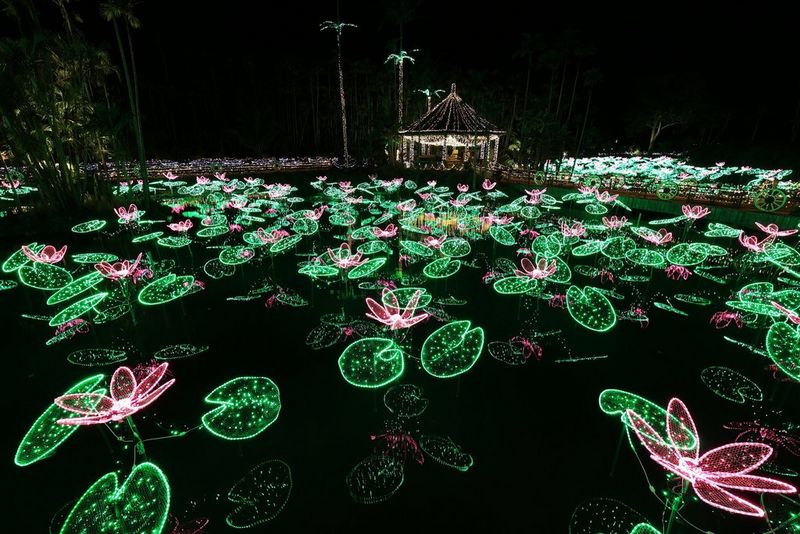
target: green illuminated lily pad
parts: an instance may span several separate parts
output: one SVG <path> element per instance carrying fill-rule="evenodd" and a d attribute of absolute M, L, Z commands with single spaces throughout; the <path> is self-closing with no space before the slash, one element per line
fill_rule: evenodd
<path fill-rule="evenodd" d="M 402 375 L 405 365 L 402 351 L 393 340 L 373 337 L 360 339 L 347 347 L 338 360 L 340 371 L 345 380 L 352 385 L 359 387 L 372 388 L 382 387 L 397 379 Z"/>
<path fill-rule="evenodd" d="M 772 324 L 766 336 L 766 347 L 768 355 L 773 361 L 782 371 L 795 380 L 800 380 L 800 334 L 796 327 L 783 322 Z"/>
<path fill-rule="evenodd" d="M 70 299 L 94 287 L 104 279 L 101 273 L 95 270 L 74 280 L 51 295 L 47 301 L 48 306 L 60 303 Z"/>
<path fill-rule="evenodd" d="M 476 363 L 480 356 L 484 345 L 484 332 L 481 327 L 471 328 L 471 323 L 467 320 L 450 322 L 435 331 L 424 341 L 421 353 L 421 363 L 424 369 L 433 376 L 440 378 L 447 378 L 459 375 L 468 371 Z"/>
<path fill-rule="evenodd" d="M 120 487 L 117 472 L 106 474 L 89 487 L 70 512 L 61 530 L 61 534 L 86 533 L 110 534 L 123 532 L 128 533 L 156 534 L 161 533 L 167 520 L 170 501 L 170 490 L 168 482 L 164 474 L 155 464 L 145 462 L 135 466 L 130 474 Z"/>
<path fill-rule="evenodd" d="M 386 263 L 387 259 L 386 257 L 378 257 L 369 260 L 366 262 L 352 269 L 348 273 L 348 279 L 358 279 L 370 275 L 382 267 Z"/>
<path fill-rule="evenodd" d="M 511 246 L 516 244 L 516 239 L 514 235 L 509 231 L 505 228 L 500 226 L 492 226 L 489 230 L 490 235 L 494 240 L 502 245 Z"/>
<path fill-rule="evenodd" d="M 76 302 L 64 309 L 53 317 L 49 322 L 49 326 L 57 326 L 73 320 L 93 309 L 96 305 L 108 296 L 109 292 L 96 293 Z"/>
<path fill-rule="evenodd" d="M 10 273 L 16 271 L 21 267 L 30 262 L 29 258 L 23 253 L 21 248 L 10 255 L 5 261 L 0 268 L 5 273 Z M 29 249 L 38 254 L 43 249 L 45 245 L 41 245 L 35 242 L 27 245 Z"/>
<path fill-rule="evenodd" d="M 98 231 L 106 226 L 107 221 L 103 220 L 91 220 L 76 225 L 71 228 L 72 232 L 81 234 L 94 232 Z"/>
<path fill-rule="evenodd" d="M 171 273 L 150 283 L 139 292 L 138 299 L 141 304 L 148 305 L 153 305 L 162 304 L 178 298 L 186 294 L 191 290 L 194 283 L 194 278 L 190 275 L 179 276 L 173 273 Z"/>
<path fill-rule="evenodd" d="M 56 422 L 61 419 L 81 417 L 81 415 L 63 409 L 52 402 L 41 416 L 36 420 L 21 441 L 15 455 L 15 461 L 16 465 L 23 467 L 48 457 L 74 432 L 78 429 L 80 425 L 62 425 Z M 93 392 L 98 385 L 103 381 L 105 375 L 99 374 L 84 379 L 66 391 L 64 395 Z"/>
<path fill-rule="evenodd" d="M 249 261 L 255 257 L 255 252 L 252 248 L 244 246 L 236 246 L 234 247 L 227 247 L 222 249 L 219 255 L 219 259 L 222 264 L 233 266 L 242 264 Z"/>
<path fill-rule="evenodd" d="M 69 271 L 56 265 L 38 262 L 35 262 L 29 265 L 24 265 L 19 268 L 19 277 L 21 282 L 30 287 L 43 290 L 56 290 L 62 288 L 74 280 Z"/>
<path fill-rule="evenodd" d="M 224 439 L 233 440 L 249 439 L 261 433 L 277 419 L 281 408 L 280 394 L 278 388 L 273 381 L 266 377 L 254 377 L 248 376 L 233 379 L 214 389 L 205 399 L 207 403 L 220 405 L 202 416 L 202 423 L 209 432 Z"/>
<path fill-rule="evenodd" d="M 602 332 L 610 330 L 616 323 L 616 313 L 611 303 L 604 294 L 591 286 L 587 286 L 582 290 L 576 286 L 572 286 L 567 290 L 566 297 L 567 309 L 574 320 L 582 326 L 593 331 Z"/>

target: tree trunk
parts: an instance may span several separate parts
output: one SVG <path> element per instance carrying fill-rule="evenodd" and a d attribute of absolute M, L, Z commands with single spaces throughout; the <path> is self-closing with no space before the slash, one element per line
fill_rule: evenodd
<path fill-rule="evenodd" d="M 150 202 L 149 181 L 147 170 L 141 121 L 141 115 L 139 101 L 138 80 L 135 62 L 134 52 L 130 30 L 130 26 L 125 24 L 131 62 L 131 71 L 133 79 L 133 88 L 135 112 L 134 118 L 136 127 L 137 148 L 139 160 L 140 173 L 140 177 L 143 181 L 143 185 L 142 189 L 144 194 L 145 207 L 149 207 Z"/>
<path fill-rule="evenodd" d="M 349 162 L 350 158 L 349 154 L 347 132 L 346 107 L 343 74 L 341 48 L 340 29 L 337 32 L 337 57 L 341 111 L 342 136 L 343 140 L 343 155 L 345 163 Z"/>

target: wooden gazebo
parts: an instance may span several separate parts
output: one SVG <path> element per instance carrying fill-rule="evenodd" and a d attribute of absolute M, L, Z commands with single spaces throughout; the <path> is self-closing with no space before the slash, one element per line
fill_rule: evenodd
<path fill-rule="evenodd" d="M 504 132 L 480 116 L 456 94 L 456 83 L 453 83 L 449 95 L 405 129 L 399 131 L 402 149 L 401 154 L 403 162 L 406 166 L 461 168 L 468 163 L 476 167 L 485 166 L 490 167 L 495 165 L 497 161 L 500 137 Z"/>

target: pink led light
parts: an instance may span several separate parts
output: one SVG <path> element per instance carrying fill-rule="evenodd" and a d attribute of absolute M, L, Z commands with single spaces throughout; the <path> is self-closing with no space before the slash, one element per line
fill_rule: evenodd
<path fill-rule="evenodd" d="M 665 270 L 667 277 L 674 280 L 687 280 L 693 273 L 687 268 L 683 266 L 675 265 L 669 265 Z"/>
<path fill-rule="evenodd" d="M 598 202 L 606 204 L 613 202 L 617 199 L 619 195 L 611 195 L 608 191 L 604 191 L 600 193 L 595 192 L 595 197 Z"/>
<path fill-rule="evenodd" d="M 693 206 L 687 204 L 682 206 L 682 212 L 685 217 L 690 220 L 697 220 L 702 218 L 706 216 L 710 213 L 709 209 L 699 205 Z"/>
<path fill-rule="evenodd" d="M 747 236 L 744 232 L 740 232 L 738 239 L 740 244 L 746 249 L 753 252 L 761 253 L 772 244 L 775 238 L 773 234 L 760 241 L 758 240 L 757 236 Z"/>
<path fill-rule="evenodd" d="M 467 184 L 463 184 L 459 183 L 458 185 L 457 183 L 457 190 L 462 193 L 466 193 L 469 189 L 469 187 Z"/>
<path fill-rule="evenodd" d="M 777 302 L 771 300 L 771 305 L 781 312 L 781 313 L 785 315 L 790 322 L 796 325 L 800 324 L 800 315 L 793 311 L 783 306 Z"/>
<path fill-rule="evenodd" d="M 772 223 L 766 225 L 756 222 L 755 225 L 762 231 L 770 236 L 777 237 L 784 237 L 796 234 L 799 230 L 798 229 L 784 230 L 780 230 L 776 224 Z"/>
<path fill-rule="evenodd" d="M 429 313 L 422 313 L 418 315 L 414 315 L 419 301 L 422 294 L 421 290 L 416 290 L 402 311 L 401 310 L 396 295 L 388 289 L 384 289 L 382 293 L 382 300 L 387 300 L 391 303 L 383 305 L 368 297 L 365 302 L 372 313 L 366 313 L 366 316 L 375 320 L 387 326 L 392 330 L 403 329 L 408 328 L 417 324 L 429 317 Z"/>
<path fill-rule="evenodd" d="M 259 227 L 255 233 L 256 238 L 260 240 L 263 244 L 273 244 L 279 241 L 284 238 L 289 236 L 289 232 L 285 230 L 274 230 L 269 233 L 266 232 L 263 228 Z"/>
<path fill-rule="evenodd" d="M 627 410 L 626 414 L 638 439 L 650 453 L 652 459 L 666 469 L 690 483 L 696 495 L 709 505 L 734 513 L 759 517 L 763 517 L 766 512 L 755 504 L 732 493 L 728 489 L 764 493 L 796 493 L 796 487 L 774 479 L 748 474 L 763 464 L 773 453 L 772 447 L 763 443 L 745 442 L 727 444 L 699 455 L 699 437 L 693 420 L 686 406 L 677 397 L 669 401 L 666 417 L 668 440 L 664 440 L 646 421 L 632 410 Z M 688 433 L 694 436 L 694 446 L 688 449 L 683 446 L 691 437 Z"/>
<path fill-rule="evenodd" d="M 563 236 L 568 237 L 579 237 L 583 236 L 586 232 L 586 230 L 582 223 L 576 222 L 570 225 L 562 221 L 560 225 L 560 230 Z"/>
<path fill-rule="evenodd" d="M 178 178 L 178 175 L 171 171 L 167 171 L 167 172 L 161 174 L 167 179 L 170 180 L 174 180 Z"/>
<path fill-rule="evenodd" d="M 21 250 L 28 259 L 34 262 L 52 264 L 61 261 L 66 253 L 68 247 L 65 244 L 61 249 L 57 250 L 54 246 L 50 245 L 45 246 L 38 254 L 34 252 L 27 246 L 22 245 Z"/>
<path fill-rule="evenodd" d="M 579 193 L 586 195 L 594 195 L 597 191 L 597 187 L 595 186 L 579 186 L 578 189 Z"/>
<path fill-rule="evenodd" d="M 218 173 L 220 172 L 216 172 L 213 174 L 216 179 L 223 181 L 228 181 L 226 177 L 226 172 Z"/>
<path fill-rule="evenodd" d="M 645 240 L 653 244 L 658 245 L 662 245 L 672 241 L 673 239 L 673 234 L 664 228 L 660 228 L 657 232 L 653 233 L 648 233 L 640 236 Z"/>
<path fill-rule="evenodd" d="M 602 217 L 602 221 L 605 226 L 610 229 L 619 229 L 623 227 L 627 222 L 627 217 L 623 216 L 621 217 L 614 216 L 609 217 Z"/>
<path fill-rule="evenodd" d="M 545 188 L 540 190 L 539 189 L 525 190 L 525 192 L 529 197 L 525 199 L 525 203 L 535 205 L 541 203 L 541 196 L 548 190 Z"/>
<path fill-rule="evenodd" d="M 389 238 L 393 237 L 397 234 L 398 228 L 392 222 L 383 229 L 376 227 L 372 229 L 374 235 L 379 238 Z"/>
<path fill-rule="evenodd" d="M 123 221 L 127 223 L 134 221 L 139 217 L 139 210 L 135 204 L 130 204 L 127 209 L 123 206 L 114 209 L 115 214 Z"/>
<path fill-rule="evenodd" d="M 557 268 L 557 264 L 555 260 L 549 262 L 545 259 L 540 259 L 534 264 L 529 258 L 522 258 L 521 263 L 521 270 L 515 269 L 514 274 L 520 277 L 528 277 L 537 280 L 547 278 L 556 272 Z"/>
<path fill-rule="evenodd" d="M 447 235 L 443 235 L 438 238 L 434 236 L 427 236 L 422 242 L 429 247 L 436 249 L 439 249 L 447 238 Z"/>
<path fill-rule="evenodd" d="M 744 326 L 739 312 L 723 311 L 719 311 L 713 314 L 709 322 L 713 324 L 716 329 L 721 329 L 726 328 L 732 324 L 736 324 L 737 328 L 741 328 Z"/>
<path fill-rule="evenodd" d="M 487 191 L 491 191 L 492 190 L 496 187 L 497 183 L 492 181 L 487 178 L 482 183 L 482 188 Z"/>
<path fill-rule="evenodd" d="M 196 178 L 196 183 L 199 185 L 207 185 L 211 183 L 211 180 L 208 178 L 203 176 L 199 176 L 197 177 Z"/>
<path fill-rule="evenodd" d="M 367 258 L 362 260 L 363 253 L 359 252 L 352 254 L 350 246 L 348 243 L 342 243 L 338 249 L 334 250 L 330 248 L 327 249 L 327 254 L 330 260 L 340 269 L 347 269 L 358 266 L 366 262 Z"/>
<path fill-rule="evenodd" d="M 112 264 L 105 261 L 95 264 L 95 269 L 99 272 L 106 278 L 113 280 L 123 279 L 133 275 L 138 272 L 138 267 L 143 254 L 141 252 L 132 263 L 127 260 L 116 262 Z"/>
<path fill-rule="evenodd" d="M 176 379 L 172 379 L 158 386 L 159 382 L 167 371 L 168 363 L 166 362 L 149 369 L 141 380 L 137 380 L 132 370 L 124 366 L 117 369 L 112 376 L 109 389 L 110 396 L 93 393 L 81 393 L 65 395 L 55 398 L 55 404 L 68 411 L 84 416 L 85 417 L 59 419 L 57 423 L 65 425 L 85 425 L 100 424 L 112 421 L 120 421 L 144 408 L 153 402 L 174 383 Z"/>
<path fill-rule="evenodd" d="M 186 232 L 193 227 L 192 220 L 186 219 L 183 221 L 168 224 L 167 227 L 171 230 L 181 233 L 185 233 Z"/>

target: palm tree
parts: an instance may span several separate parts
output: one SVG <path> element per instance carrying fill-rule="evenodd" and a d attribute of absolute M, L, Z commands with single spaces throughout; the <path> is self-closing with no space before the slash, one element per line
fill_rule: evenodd
<path fill-rule="evenodd" d="M 398 68 L 398 127 L 402 128 L 403 122 L 403 96 L 404 92 L 403 83 L 403 63 L 408 60 L 412 63 L 415 62 L 414 58 L 402 49 L 399 54 L 390 54 L 387 58 L 385 62 L 393 61 Z M 411 51 L 414 52 L 419 51 L 416 49 Z"/>
<path fill-rule="evenodd" d="M 440 89 L 431 90 L 429 87 L 424 89 L 419 89 L 415 91 L 421 93 L 427 97 L 427 111 L 431 111 L 431 99 L 433 95 L 437 97 L 441 94 L 444 94 L 445 91 Z"/>
<path fill-rule="evenodd" d="M 346 116 L 346 104 L 343 77 L 341 43 L 341 38 L 342 30 L 346 27 L 352 27 L 356 29 L 357 25 L 340 22 L 337 18 L 337 22 L 329 21 L 323 22 L 320 26 L 320 31 L 330 30 L 334 30 L 336 33 L 338 74 L 341 111 L 341 118 L 343 145 L 343 156 L 346 163 L 350 159 L 348 147 L 347 127 Z"/>
<path fill-rule="evenodd" d="M 139 103 L 138 81 L 131 32 L 131 28 L 136 29 L 142 25 L 132 12 L 137 2 L 136 0 L 112 0 L 102 4 L 100 9 L 101 15 L 107 21 L 112 22 L 119 50 L 125 78 L 137 147 L 139 163 L 139 174 L 143 182 L 143 190 L 145 194 L 145 205 L 149 205 L 149 183 L 148 179 L 141 122 L 141 115 Z M 127 56 L 122 40 L 118 20 L 123 18 L 128 46 Z M 130 59 L 130 70 L 128 66 L 128 55 Z"/>

